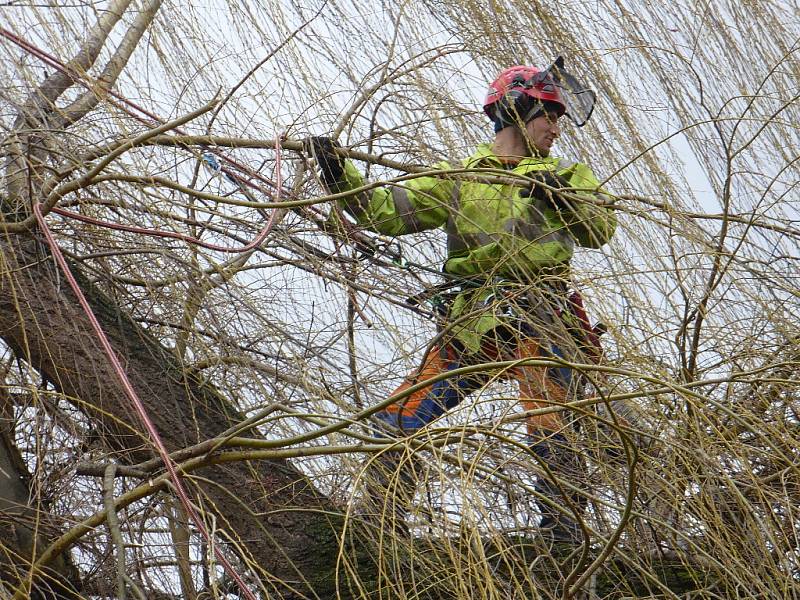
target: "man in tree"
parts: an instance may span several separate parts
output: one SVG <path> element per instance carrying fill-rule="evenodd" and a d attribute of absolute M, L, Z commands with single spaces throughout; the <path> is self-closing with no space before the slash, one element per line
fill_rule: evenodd
<path fill-rule="evenodd" d="M 560 118 L 567 114 L 577 125 L 584 125 L 595 99 L 591 93 L 589 109 L 574 92 L 582 93 L 559 59 L 547 71 L 520 65 L 503 70 L 490 86 L 483 109 L 494 125 L 494 143 L 482 145 L 460 165 L 440 163 L 441 174 L 420 177 L 346 197 L 340 204 L 361 226 L 386 235 L 403 235 L 444 226 L 447 236 L 447 259 L 442 269 L 457 289 L 436 345 L 395 393 L 406 391 L 410 386 L 459 367 L 494 361 L 549 358 L 555 362 L 550 366 L 527 365 L 444 379 L 409 394 L 377 415 L 384 423 L 409 434 L 438 418 L 492 378 L 508 378 L 518 381 L 521 402 L 526 412 L 529 443 L 543 470 L 537 482 L 537 505 L 542 516 L 540 528 L 556 541 L 578 542 L 581 530 L 578 523 L 586 501 L 560 482 L 577 483 L 583 470 L 582 461 L 569 439 L 573 424 L 570 412 L 558 409 L 575 397 L 582 379 L 560 362 L 584 362 L 598 358 L 597 339 L 587 325 L 579 297 L 570 292 L 570 262 L 575 245 L 596 249 L 609 241 L 617 224 L 612 210 L 604 206 L 597 179 L 587 166 L 551 156 L 551 147 L 560 134 Z M 317 137 L 309 140 L 327 188 L 338 193 L 362 187 L 364 180 L 352 162 L 342 159 L 333 140 Z"/>

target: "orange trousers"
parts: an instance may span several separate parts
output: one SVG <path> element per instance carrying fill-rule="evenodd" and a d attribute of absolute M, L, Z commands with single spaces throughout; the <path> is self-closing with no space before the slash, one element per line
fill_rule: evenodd
<path fill-rule="evenodd" d="M 566 400 L 572 379 L 572 371 L 566 368 L 531 366 L 520 366 L 497 373 L 487 372 L 446 378 L 417 390 L 377 414 L 382 421 L 407 432 L 412 432 L 424 426 L 459 404 L 464 398 L 484 385 L 493 377 L 518 381 L 520 401 L 526 411 L 563 404 Z M 514 342 L 498 342 L 489 338 L 484 344 L 479 355 L 467 357 L 452 345 L 435 346 L 426 356 L 421 367 L 410 374 L 393 394 L 398 394 L 423 381 L 461 367 L 488 362 L 529 358 L 563 356 L 557 347 L 542 351 L 540 339 L 524 337 Z M 565 423 L 559 411 L 528 416 L 526 422 L 529 434 L 534 435 L 542 430 L 555 431 L 561 430 Z"/>

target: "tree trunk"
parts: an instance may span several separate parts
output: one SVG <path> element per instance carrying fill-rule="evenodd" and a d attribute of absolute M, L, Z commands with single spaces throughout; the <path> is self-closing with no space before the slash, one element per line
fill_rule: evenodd
<path fill-rule="evenodd" d="M 102 442 L 120 453 L 122 460 L 133 462 L 152 458 L 153 454 L 136 413 L 123 392 L 79 304 L 48 253 L 35 240 L 2 240 L 3 270 L 0 285 L 0 337 L 69 398 L 75 398 L 90 417 Z M 267 460 L 248 463 L 234 463 L 206 468 L 196 473 L 203 507 L 211 507 L 218 516 L 218 525 L 245 548 L 251 563 L 264 570 L 258 576 L 285 592 L 285 584 L 307 593 L 311 587 L 323 598 L 332 593 L 331 587 L 341 520 L 330 502 L 315 490 L 306 477 L 284 460 Z M 186 375 L 175 357 L 98 290 L 79 279 L 89 302 L 169 451 L 174 451 L 214 437 L 243 419 L 241 414 L 210 385 Z"/>

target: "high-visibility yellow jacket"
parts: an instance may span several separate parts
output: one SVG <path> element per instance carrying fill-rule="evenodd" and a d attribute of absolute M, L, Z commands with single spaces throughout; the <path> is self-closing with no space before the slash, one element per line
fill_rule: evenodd
<path fill-rule="evenodd" d="M 511 168 L 506 168 L 487 145 L 480 145 L 473 156 L 455 165 L 445 162 L 439 163 L 431 173 L 350 196 L 342 200 L 342 205 L 363 227 L 387 235 L 400 235 L 444 227 L 447 234 L 448 255 L 443 270 L 446 274 L 466 279 L 486 281 L 510 281 L 535 284 L 544 278 L 566 278 L 575 245 L 597 249 L 609 241 L 617 225 L 613 210 L 599 204 L 608 199 L 600 192 L 598 179 L 586 165 L 552 157 L 527 157 Z M 519 195 L 530 187 L 531 177 L 542 171 L 552 171 L 568 181 L 574 193 L 586 201 L 568 201 L 567 206 L 559 209 L 551 202 Z M 499 323 L 497 315 L 483 313 L 460 323 L 455 335 L 469 351 L 476 352 L 480 346 L 480 338 Z M 343 191 L 364 186 L 363 176 L 349 160 L 345 162 L 345 180 L 338 188 Z M 455 300 L 450 316 L 456 320 L 464 311 L 475 307 L 480 298 L 474 293 L 464 293 Z M 484 288 L 480 294 L 488 296 L 493 290 Z M 469 179 L 464 177 L 464 170 L 468 170 Z M 501 182 L 486 182 L 492 178 Z"/>

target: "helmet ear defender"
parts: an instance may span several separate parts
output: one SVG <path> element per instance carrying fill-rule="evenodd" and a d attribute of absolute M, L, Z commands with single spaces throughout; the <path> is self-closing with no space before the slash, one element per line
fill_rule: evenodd
<path fill-rule="evenodd" d="M 492 119 L 495 124 L 495 133 L 510 125 L 524 126 L 531 119 L 541 106 L 541 103 L 536 101 L 522 91 L 517 89 L 510 90 L 494 105 Z"/>

